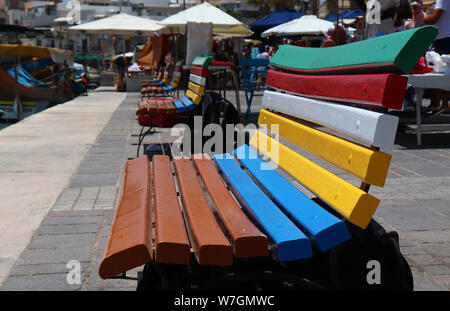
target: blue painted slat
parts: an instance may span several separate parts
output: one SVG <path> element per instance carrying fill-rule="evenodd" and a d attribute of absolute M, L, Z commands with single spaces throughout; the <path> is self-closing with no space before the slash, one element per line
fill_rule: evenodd
<path fill-rule="evenodd" d="M 214 159 L 219 169 L 232 188 L 234 193 L 247 213 L 260 227 L 268 236 L 271 241 L 277 245 L 277 255 L 280 262 L 312 257 L 312 249 L 311 242 L 295 224 L 285 215 L 281 211 L 264 193 L 240 167 L 236 161 L 228 154 L 214 155 Z"/>
<path fill-rule="evenodd" d="M 195 104 L 186 96 L 181 97 L 180 99 L 186 107 L 188 111 L 193 110 L 191 109 L 195 108 Z"/>
<path fill-rule="evenodd" d="M 161 81 L 162 82 L 158 82 L 157 85 L 159 87 L 165 86 L 165 83 Z"/>
<path fill-rule="evenodd" d="M 240 65 L 243 66 L 268 66 L 269 64 L 269 60 L 263 59 L 241 59 L 239 62 Z"/>
<path fill-rule="evenodd" d="M 177 110 L 177 112 L 183 112 L 187 111 L 187 107 L 185 106 L 181 100 L 174 100 L 173 103 L 175 106 Z"/>
<path fill-rule="evenodd" d="M 315 245 L 322 251 L 330 249 L 342 243 L 350 238 L 350 234 L 344 222 L 331 214 L 309 198 L 260 158 L 248 145 L 243 145 L 234 151 L 236 157 L 271 196 L 284 210 L 302 229 L 312 240 Z"/>

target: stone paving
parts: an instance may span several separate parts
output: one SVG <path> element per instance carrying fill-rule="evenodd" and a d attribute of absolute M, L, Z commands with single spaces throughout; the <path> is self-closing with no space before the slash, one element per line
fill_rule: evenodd
<path fill-rule="evenodd" d="M 124 165 L 127 160 L 136 156 L 137 135 L 140 129 L 134 115 L 138 97 L 137 93 L 129 93 L 91 148 L 66 187 L 59 197 L 11 271 L 9 276 L 3 284 L 0 290 L 136 290 L 138 272 L 142 267 L 129 271 L 126 279 L 101 280 L 97 272 L 107 241 L 110 228 L 119 199 Z M 394 149 L 389 151 L 393 155 L 389 175 L 384 188 L 372 187 L 370 192 L 382 201 L 374 217 L 388 230 L 399 231 L 401 250 L 412 268 L 415 290 L 431 290 L 435 291 L 450 290 L 450 134 L 424 134 L 424 148 L 416 148 L 414 134 L 399 132 Z M 68 284 L 69 260 L 76 260 L 80 263 L 81 279 L 77 284 Z M 157 143 L 166 142 L 171 138 L 167 130 L 159 130 L 154 134 L 147 137 L 144 143 Z M 260 108 L 261 97 L 256 97 L 251 111 L 256 113 Z M 245 113 L 245 100 L 241 93 L 241 105 Z"/>

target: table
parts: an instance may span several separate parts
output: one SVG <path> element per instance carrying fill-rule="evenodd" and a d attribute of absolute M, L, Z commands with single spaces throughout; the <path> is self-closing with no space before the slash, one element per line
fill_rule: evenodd
<path fill-rule="evenodd" d="M 425 74 L 417 74 L 405 75 L 408 79 L 409 84 L 416 88 L 417 99 L 416 104 L 416 110 L 417 132 L 417 145 L 421 147 L 422 141 L 422 118 L 421 114 L 422 102 L 423 93 L 424 89 L 440 89 L 450 91 L 450 74 L 436 73 L 429 73 Z"/>
<path fill-rule="evenodd" d="M 150 75 L 146 73 L 142 72 L 129 72 L 125 77 L 126 84 L 126 88 L 128 92 L 140 92 L 141 88 L 140 82 L 150 79 Z"/>

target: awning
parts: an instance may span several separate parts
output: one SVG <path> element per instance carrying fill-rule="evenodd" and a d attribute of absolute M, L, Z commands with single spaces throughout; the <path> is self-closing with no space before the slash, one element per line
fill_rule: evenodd
<path fill-rule="evenodd" d="M 216 7 L 206 2 L 187 9 L 170 16 L 159 23 L 168 27 L 169 27 L 171 33 L 177 33 L 184 34 L 187 22 L 204 23 L 213 23 L 213 34 L 226 34 L 240 36 L 247 36 L 252 34 L 247 25 L 244 24 L 230 15 Z"/>
<path fill-rule="evenodd" d="M 280 25 L 267 30 L 261 34 L 261 37 L 265 37 L 275 35 L 300 35 L 304 34 L 317 35 L 326 35 L 329 28 L 334 27 L 334 23 L 318 18 L 314 15 L 306 15 L 298 19 Z"/>
<path fill-rule="evenodd" d="M 128 36 L 151 36 L 165 34 L 167 31 L 166 27 L 151 19 L 134 16 L 125 13 L 121 13 L 116 15 L 79 25 L 73 26 L 68 28 L 68 32 L 81 32 L 91 34 L 102 34 Z"/>
<path fill-rule="evenodd" d="M 294 10 L 289 8 L 285 8 L 278 11 L 269 14 L 249 25 L 251 30 L 257 32 L 262 32 L 266 30 L 298 18 L 306 14 Z"/>

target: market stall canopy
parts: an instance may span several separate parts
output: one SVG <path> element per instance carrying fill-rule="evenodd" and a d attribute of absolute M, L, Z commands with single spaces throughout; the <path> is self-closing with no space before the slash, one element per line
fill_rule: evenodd
<path fill-rule="evenodd" d="M 185 29 L 187 22 L 204 23 L 213 23 L 213 33 L 222 34 L 234 34 L 242 36 L 250 35 L 253 33 L 247 28 L 249 27 L 235 18 L 216 7 L 206 2 L 187 9 L 170 16 L 160 22 L 160 24 L 164 25 L 170 28 L 170 33 L 185 33 Z"/>
<path fill-rule="evenodd" d="M 304 34 L 317 35 L 326 35 L 329 28 L 334 27 L 334 23 L 318 18 L 314 15 L 305 15 L 300 18 L 277 26 L 267 30 L 262 33 L 260 37 L 266 37 L 276 35 L 278 36 L 283 35 L 300 35 Z"/>
<path fill-rule="evenodd" d="M 150 39 L 138 56 L 136 61 L 139 65 L 147 67 L 151 69 L 156 68 L 170 51 L 170 45 L 167 34 L 160 36 L 155 36 Z"/>
<path fill-rule="evenodd" d="M 262 32 L 266 30 L 287 22 L 297 19 L 303 16 L 305 14 L 289 8 L 285 8 L 278 11 L 269 14 L 251 24 L 250 25 L 250 29 L 255 32 Z"/>
<path fill-rule="evenodd" d="M 83 24 L 74 26 L 68 28 L 69 32 L 81 32 L 95 34 L 105 34 L 112 35 L 131 36 L 142 35 L 147 36 L 160 35 L 167 32 L 167 28 L 156 21 L 150 19 L 134 16 L 125 13 L 121 13 L 116 15 Z"/>
<path fill-rule="evenodd" d="M 346 11 L 339 14 L 339 20 L 344 19 L 344 23 L 347 23 L 351 22 L 351 20 L 355 20 L 357 16 L 363 16 L 364 14 L 362 10 L 355 10 L 351 11 Z M 338 15 L 336 14 L 330 14 L 324 19 L 331 22 L 336 22 L 338 17 Z"/>
<path fill-rule="evenodd" d="M 0 44 L 0 59 L 5 62 L 8 60 L 12 60 L 19 56 L 20 56 L 22 60 L 29 58 L 50 59 L 55 63 L 59 64 L 63 64 L 65 61 L 68 65 L 72 66 L 73 62 L 73 52 L 71 51 L 53 48 L 44 47 L 38 46 L 33 46 L 14 44 Z"/>

